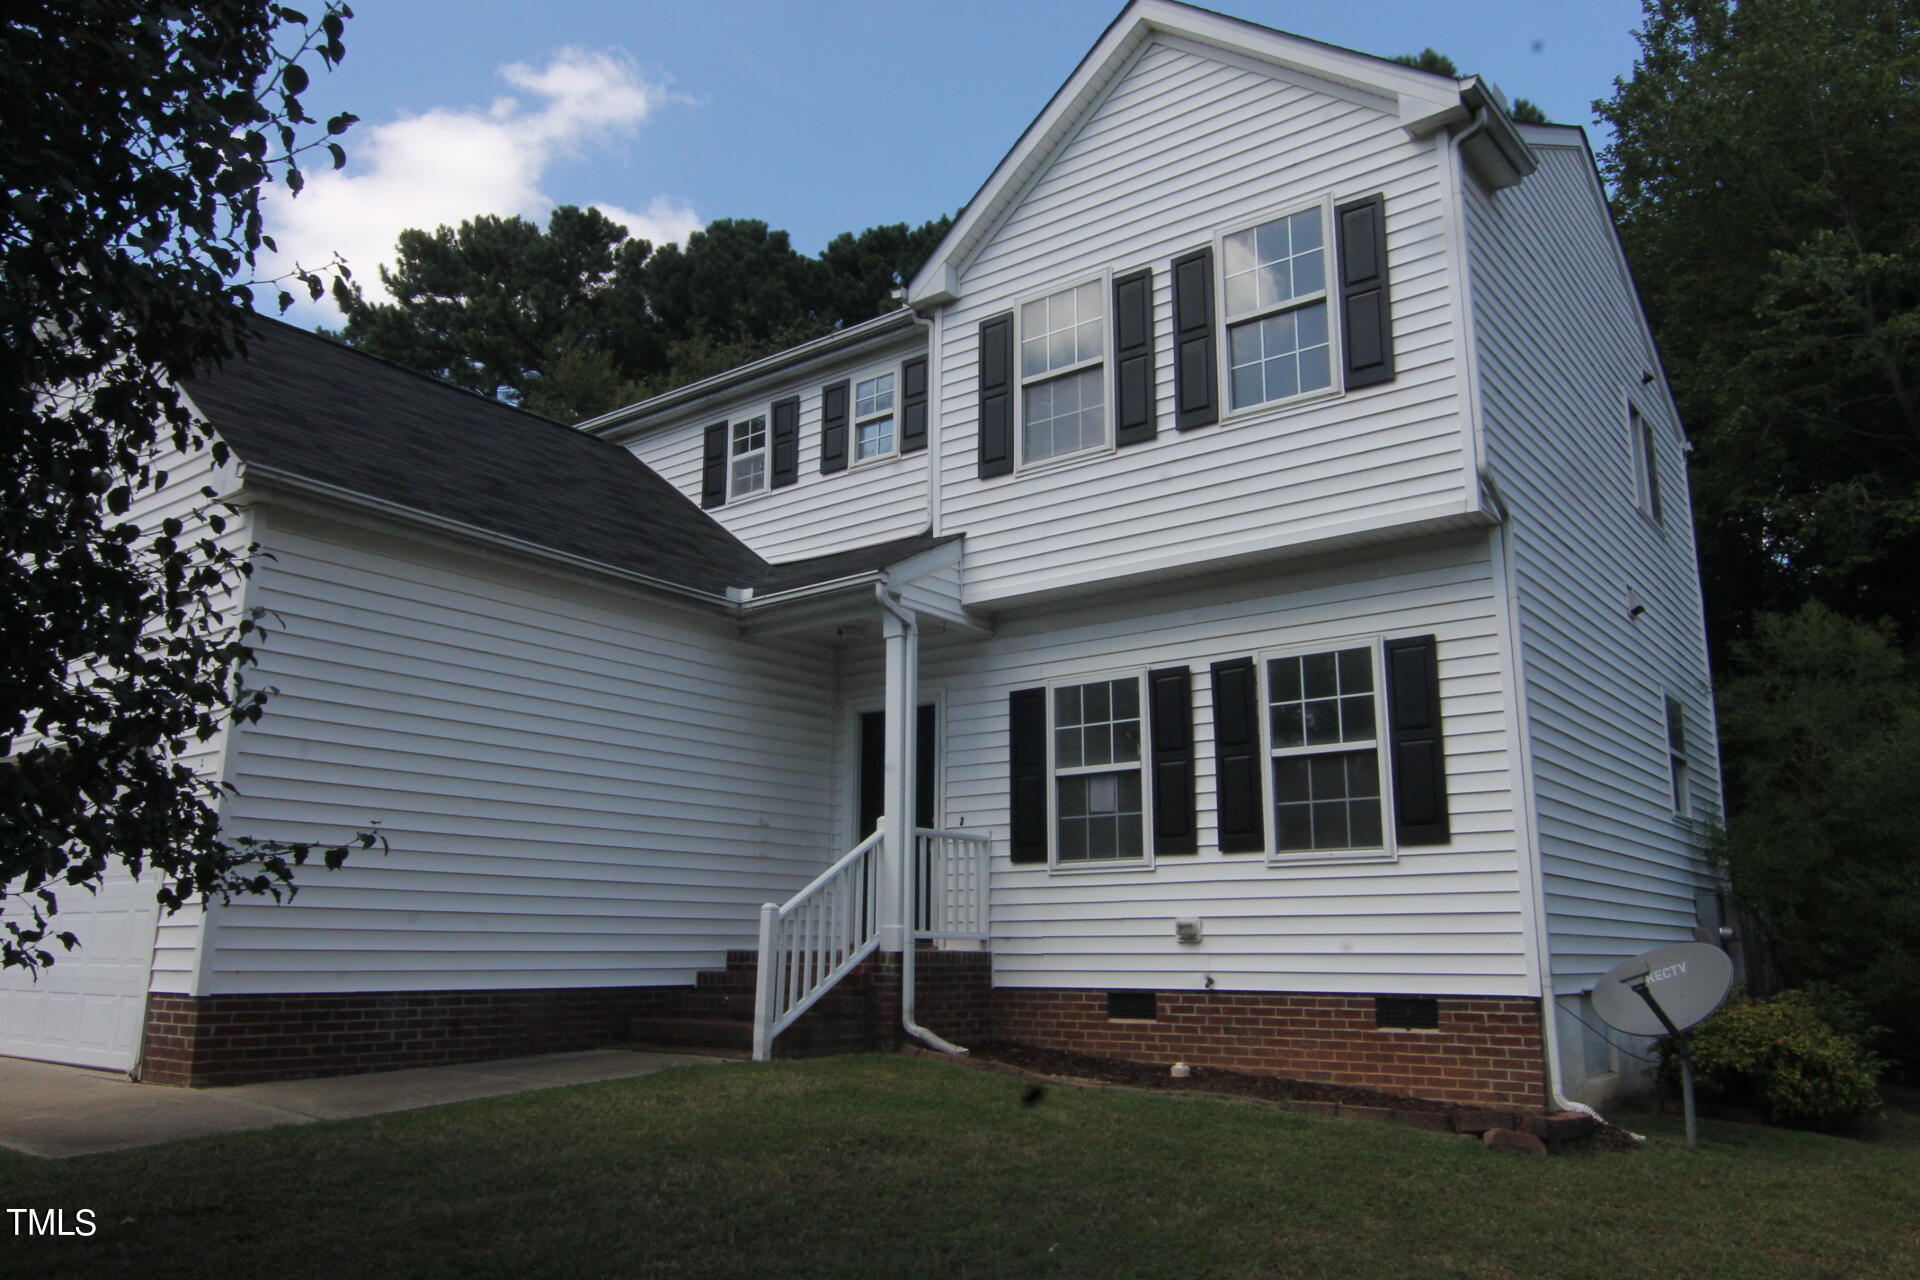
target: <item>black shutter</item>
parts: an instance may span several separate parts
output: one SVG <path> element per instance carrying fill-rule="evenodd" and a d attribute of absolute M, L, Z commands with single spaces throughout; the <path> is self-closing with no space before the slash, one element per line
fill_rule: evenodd
<path fill-rule="evenodd" d="M 1191 676 L 1187 666 L 1152 670 L 1148 673 L 1154 832 L 1154 852 L 1159 855 L 1195 855 L 1198 849 L 1194 783 L 1194 751 L 1191 698 Z"/>
<path fill-rule="evenodd" d="M 726 498 L 726 476 L 728 437 L 728 423 L 723 422 L 705 427 L 701 506 L 710 509 L 724 505 Z"/>
<path fill-rule="evenodd" d="M 904 454 L 927 448 L 928 380 L 928 362 L 924 356 L 906 361 L 902 366 L 900 450 Z"/>
<path fill-rule="evenodd" d="M 1048 852 L 1047 704 L 1047 692 L 1043 687 L 1012 692 L 1009 696 L 1010 737 L 1010 804 L 1011 860 L 1017 863 L 1047 862 Z"/>
<path fill-rule="evenodd" d="M 1181 431 L 1212 424 L 1219 420 L 1214 318 L 1213 253 L 1210 246 L 1178 258 L 1172 263 L 1175 358 L 1176 424 Z"/>
<path fill-rule="evenodd" d="M 1387 699 L 1393 781 L 1395 829 L 1400 845 L 1444 844 L 1451 838 L 1441 731 L 1436 640 L 1430 635 L 1389 640 L 1386 644 Z"/>
<path fill-rule="evenodd" d="M 1013 316 L 1008 314 L 980 322 L 979 331 L 979 376 L 978 475 L 983 479 L 1012 473 L 1014 467 L 1013 444 Z"/>
<path fill-rule="evenodd" d="M 1265 843 L 1256 678 L 1253 658 L 1239 658 L 1211 664 L 1216 762 L 1216 802 L 1219 843 L 1222 852 L 1264 851 Z"/>
<path fill-rule="evenodd" d="M 1123 447 L 1152 440 L 1156 435 L 1156 418 L 1152 300 L 1152 270 L 1147 268 L 1115 279 L 1113 286 L 1113 306 L 1116 355 L 1114 391 L 1116 444 Z"/>
<path fill-rule="evenodd" d="M 770 488 L 778 488 L 794 484 L 798 477 L 798 425 L 800 400 L 796 395 L 776 402 L 771 407 L 772 423 Z"/>
<path fill-rule="evenodd" d="M 845 380 L 823 387 L 821 395 L 821 456 L 820 469 L 823 474 L 845 471 L 848 464 L 849 399 L 849 384 Z"/>
<path fill-rule="evenodd" d="M 1377 194 L 1339 206 L 1336 211 L 1342 332 L 1345 371 L 1344 386 L 1350 389 L 1392 381 L 1395 376 L 1388 286 L 1383 197 Z"/>

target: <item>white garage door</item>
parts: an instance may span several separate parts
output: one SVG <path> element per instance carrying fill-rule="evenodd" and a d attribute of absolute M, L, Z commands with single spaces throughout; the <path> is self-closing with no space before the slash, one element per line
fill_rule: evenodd
<path fill-rule="evenodd" d="M 97 896 L 71 887 L 60 892 L 56 928 L 77 934 L 80 947 L 64 952 L 57 943 L 47 947 L 58 959 L 35 980 L 17 969 L 0 970 L 0 1054 L 118 1070 L 130 1070 L 138 1056 L 151 966 L 157 914 L 152 878 L 143 884 L 124 874 L 110 875 Z"/>

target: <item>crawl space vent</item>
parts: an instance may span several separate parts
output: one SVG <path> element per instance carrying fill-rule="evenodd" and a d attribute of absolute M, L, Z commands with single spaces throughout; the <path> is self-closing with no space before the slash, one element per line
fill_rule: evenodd
<path fill-rule="evenodd" d="M 1438 1029 L 1437 999 L 1412 997 L 1376 997 L 1376 1027 L 1382 1029 Z"/>
<path fill-rule="evenodd" d="M 1110 1019 L 1157 1020 L 1157 1001 L 1155 992 L 1147 991 L 1111 992 L 1107 994 L 1107 1014 Z"/>

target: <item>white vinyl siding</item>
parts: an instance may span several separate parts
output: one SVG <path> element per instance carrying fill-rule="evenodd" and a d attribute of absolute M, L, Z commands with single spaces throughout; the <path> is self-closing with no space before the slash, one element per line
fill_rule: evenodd
<path fill-rule="evenodd" d="M 1431 540 L 1420 553 L 1343 553 L 1254 580 L 1206 585 L 1004 619 L 991 640 L 931 640 L 922 652 L 921 690 L 939 694 L 946 712 L 939 784 L 945 825 L 992 835 L 995 982 L 1002 985 L 1199 990 L 1210 976 L 1218 989 L 1524 996 L 1539 989 L 1530 969 L 1528 915 L 1515 848 L 1498 635 L 1484 535 Z M 1212 661 L 1270 652 L 1331 650 L 1408 634 L 1436 634 L 1452 830 L 1449 844 L 1402 849 L 1398 859 L 1296 865 L 1219 851 L 1215 816 L 1213 714 L 1206 671 Z M 1193 671 L 1199 852 L 1126 867 L 1084 867 L 1065 874 L 1045 865 L 1008 861 L 1009 692 L 1078 683 L 1172 666 Z M 877 646 L 849 654 L 841 676 L 848 705 L 879 697 L 882 667 Z M 1204 940 L 1198 949 L 1175 942 L 1172 921 L 1201 919 Z"/>
<path fill-rule="evenodd" d="M 766 559 L 783 563 L 922 532 L 928 527 L 927 452 L 898 452 L 898 364 L 919 349 L 895 351 L 883 367 L 872 350 L 852 354 L 843 362 L 731 399 L 718 398 L 675 415 L 672 419 L 622 444 L 682 493 L 697 502 L 700 497 L 704 426 L 764 412 L 769 404 L 790 395 L 799 397 L 797 482 L 765 491 L 744 504 L 727 503 L 706 513 Z M 894 376 L 893 444 L 870 459 L 857 459 L 855 385 L 886 371 Z M 848 470 L 824 475 L 820 469 L 821 388 L 842 379 L 849 380 Z"/>
<path fill-rule="evenodd" d="M 277 838 L 336 838 L 379 821 L 391 852 L 356 852 L 339 872 L 306 872 L 298 898 L 283 906 L 240 904 L 218 908 L 202 993 L 573 987 L 687 983 L 729 947 L 751 946 L 759 904 L 791 895 L 829 862 L 830 664 L 824 654 L 790 642 L 775 648 L 741 640 L 731 622 L 507 563 L 273 511 L 267 524 L 272 554 L 254 582 L 258 598 L 281 618 L 255 677 L 280 689 L 266 718 L 238 733 L 229 774 L 239 791 L 226 816 L 232 831 Z"/>
<path fill-rule="evenodd" d="M 1702 808 L 1718 813 L 1719 780 L 1703 621 L 1679 433 L 1665 396 L 1641 380 L 1657 368 L 1586 151 L 1571 130 L 1528 130 L 1541 168 L 1518 186 L 1490 199 L 1469 182 L 1466 207 L 1489 468 L 1512 515 L 1509 521 L 1554 988 L 1561 997 L 1573 998 L 1620 958 L 1693 936 L 1695 889 L 1708 881 L 1690 832 L 1672 820 L 1672 788 L 1664 697 L 1679 697 L 1697 750 L 1690 769 Z M 1621 446 L 1629 395 L 1648 425 L 1670 514 L 1663 529 L 1636 507 L 1635 452 Z"/>
<path fill-rule="evenodd" d="M 1440 143 L 1409 141 L 1390 103 L 1341 97 L 1179 38 L 1157 35 L 1119 75 L 984 241 L 962 276 L 959 300 L 945 309 L 933 397 L 942 498 L 941 529 L 967 532 L 968 604 L 990 609 L 1070 585 L 1135 574 L 1151 559 L 1170 576 L 1243 547 L 1303 547 L 1465 513 L 1472 504 L 1457 394 Z M 1389 385 L 1241 411 L 1216 427 L 1175 431 L 1170 262 L 1176 257 L 1276 215 L 1376 193 L 1384 194 L 1397 378 Z M 1152 308 L 1158 436 L 1149 442 L 982 481 L 977 477 L 978 324 L 1031 298 L 1037 281 L 1081 281 L 1145 267 L 1154 269 Z M 1224 381 L 1229 352 L 1221 330 L 1216 355 Z"/>

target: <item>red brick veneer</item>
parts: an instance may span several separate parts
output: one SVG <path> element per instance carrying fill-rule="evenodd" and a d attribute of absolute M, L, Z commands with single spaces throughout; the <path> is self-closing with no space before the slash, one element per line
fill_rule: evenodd
<path fill-rule="evenodd" d="M 141 1078 L 154 1083 L 217 1085 L 456 1063 L 528 1054 L 600 1047 L 625 1042 L 634 1017 L 655 1012 L 680 988 L 591 988 L 566 989 L 148 997 Z"/>
<path fill-rule="evenodd" d="M 994 1035 L 1036 1046 L 1130 1060 L 1205 1065 L 1320 1082 L 1367 1087 L 1452 1102 L 1539 1109 L 1546 1103 L 1538 1002 L 1532 999 L 1441 997 L 1438 1030 L 1377 1030 L 1372 996 L 1200 991 L 1160 992 L 1155 1021 L 1112 1020 L 1107 1017 L 1105 990 L 995 988 Z"/>

